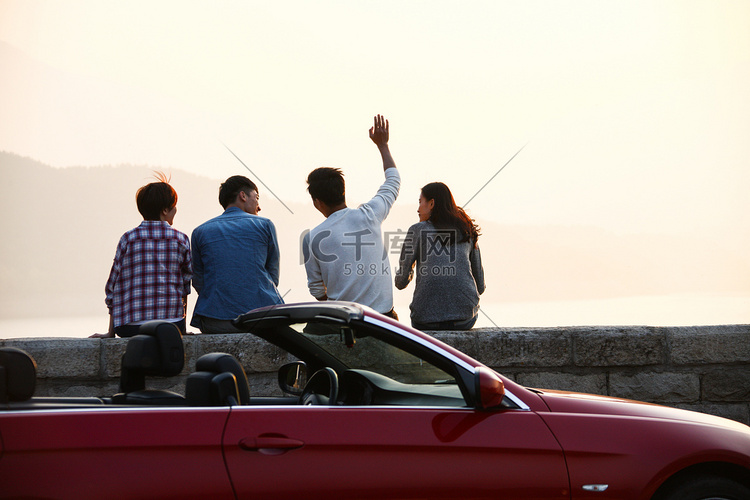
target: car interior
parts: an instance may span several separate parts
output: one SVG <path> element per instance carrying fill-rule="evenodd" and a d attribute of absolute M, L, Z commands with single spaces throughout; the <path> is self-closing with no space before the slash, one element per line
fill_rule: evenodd
<path fill-rule="evenodd" d="M 459 375 L 442 359 L 429 360 L 430 352 L 412 353 L 378 337 L 383 334 L 365 324 L 353 325 L 322 321 L 303 322 L 290 321 L 255 324 L 252 329 L 253 334 L 287 351 L 298 360 L 281 367 L 278 372 L 279 387 L 285 396 L 251 397 L 247 376 L 240 362 L 230 354 L 217 352 L 205 354 L 196 360 L 195 370 L 186 377 L 184 394 L 158 388 L 157 379 L 175 377 L 184 371 L 185 355 L 183 339 L 178 328 L 170 322 L 152 321 L 141 326 L 138 334 L 128 340 L 121 362 L 121 373 L 118 392 L 112 396 L 92 397 L 33 397 L 36 381 L 36 364 L 30 355 L 19 349 L 8 347 L 0 349 L 0 407 L 8 410 L 21 409 L 100 407 L 104 405 L 131 406 L 186 406 L 285 405 L 303 404 L 351 406 L 375 405 L 402 406 L 437 406 L 466 407 L 465 385 L 458 382 Z"/>

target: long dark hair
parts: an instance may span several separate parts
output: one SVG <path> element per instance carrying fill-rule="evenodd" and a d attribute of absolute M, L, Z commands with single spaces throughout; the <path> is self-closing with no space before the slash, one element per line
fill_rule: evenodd
<path fill-rule="evenodd" d="M 456 231 L 451 233 L 451 243 L 455 241 L 455 236 L 460 235 L 459 242 L 463 242 L 472 240 L 475 246 L 481 231 L 472 218 L 469 217 L 463 209 L 456 204 L 452 194 L 448 186 L 441 182 L 433 182 L 424 186 L 421 191 L 422 196 L 427 200 L 434 200 L 434 205 L 429 219 L 437 229 Z"/>

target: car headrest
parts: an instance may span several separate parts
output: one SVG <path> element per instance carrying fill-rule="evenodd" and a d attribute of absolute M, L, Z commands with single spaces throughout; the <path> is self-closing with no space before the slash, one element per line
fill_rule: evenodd
<path fill-rule="evenodd" d="M 34 394 L 36 379 L 36 364 L 32 357 L 24 351 L 16 348 L 8 347 L 0 348 L 0 403 L 6 403 L 10 401 L 24 401 L 30 399 Z"/>
<path fill-rule="evenodd" d="M 233 406 L 239 404 L 240 399 L 237 381 L 234 375 L 230 372 L 224 372 L 218 373 L 203 371 L 199 371 L 190 374 L 186 380 L 186 394 L 185 398 L 188 404 L 194 406 Z"/>
<path fill-rule="evenodd" d="M 178 327 L 173 323 L 162 321 L 150 321 L 140 326 L 138 335 L 129 339 L 122 361 L 122 370 L 137 370 L 147 376 L 176 376 L 183 370 L 185 357 L 182 335 Z"/>
<path fill-rule="evenodd" d="M 219 373 L 228 372 L 233 374 L 236 378 L 238 390 L 240 398 L 239 403 L 243 405 L 249 404 L 250 396 L 247 378 L 243 367 L 235 357 L 226 353 L 210 353 L 202 356 L 196 361 L 196 371 Z"/>

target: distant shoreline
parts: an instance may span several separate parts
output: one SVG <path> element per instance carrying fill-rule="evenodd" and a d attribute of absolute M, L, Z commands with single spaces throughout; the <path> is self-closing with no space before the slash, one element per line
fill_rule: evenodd
<path fill-rule="evenodd" d="M 480 301 L 481 310 L 475 328 L 518 327 L 630 326 L 635 325 L 659 327 L 741 325 L 750 324 L 750 295 L 679 295 L 632 297 L 588 300 L 539 301 L 498 303 Z M 58 338 L 81 338 L 105 330 L 108 319 L 104 306 L 101 314 L 75 317 L 13 318 L 0 319 L 0 339 L 53 337 Z M 409 325 L 409 303 L 402 300 L 396 303 L 396 309 L 402 323 Z"/>

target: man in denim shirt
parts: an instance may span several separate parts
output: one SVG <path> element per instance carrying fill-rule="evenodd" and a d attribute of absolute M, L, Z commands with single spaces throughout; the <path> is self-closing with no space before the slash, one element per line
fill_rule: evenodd
<path fill-rule="evenodd" d="M 193 232 L 191 237 L 193 257 L 193 286 L 199 294 L 190 326 L 199 327 L 202 333 L 235 333 L 240 331 L 231 324 L 231 320 L 246 312 L 259 307 L 284 303 L 277 289 L 279 281 L 280 255 L 275 226 L 269 219 L 257 215 L 260 210 L 257 186 L 245 176 L 232 176 L 220 186 L 219 201 L 225 209 L 224 213 L 198 226 Z"/>

